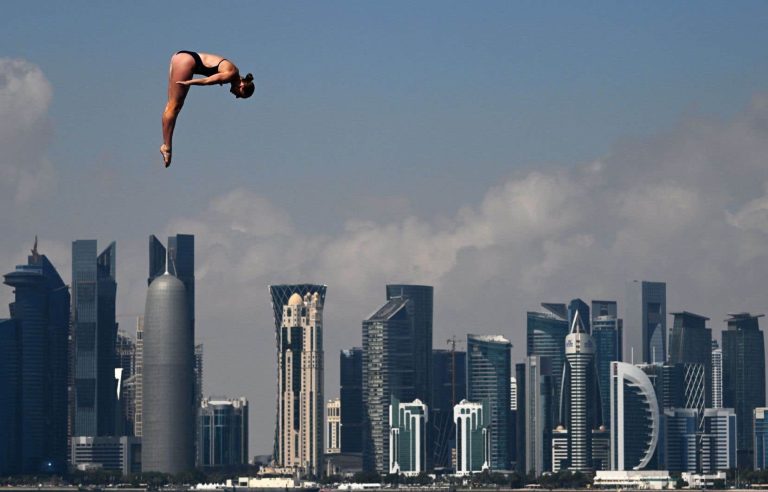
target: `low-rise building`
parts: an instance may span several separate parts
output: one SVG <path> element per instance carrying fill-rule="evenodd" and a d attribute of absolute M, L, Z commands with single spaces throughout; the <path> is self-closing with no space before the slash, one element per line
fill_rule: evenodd
<path fill-rule="evenodd" d="M 659 490 L 672 488 L 674 483 L 667 470 L 603 470 L 596 471 L 593 483 L 596 488 L 605 488 L 616 489 L 618 488 Z"/>
<path fill-rule="evenodd" d="M 99 468 L 112 471 L 119 471 L 124 475 L 139 473 L 141 469 L 141 439 L 133 436 L 101 436 L 97 437 L 85 436 L 73 436 L 71 442 L 71 460 L 74 467 L 82 470 L 95 469 Z"/>

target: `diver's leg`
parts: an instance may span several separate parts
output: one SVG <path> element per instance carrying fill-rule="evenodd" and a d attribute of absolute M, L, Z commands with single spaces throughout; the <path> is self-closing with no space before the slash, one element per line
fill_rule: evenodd
<path fill-rule="evenodd" d="M 175 82 L 179 81 L 190 80 L 193 75 L 193 69 L 195 65 L 194 59 L 189 55 L 181 53 L 177 53 L 171 58 L 171 62 L 169 70 L 168 91 L 168 100 L 162 116 L 163 144 L 160 149 L 166 167 L 170 166 L 171 158 L 172 141 L 177 117 L 182 108 L 187 94 L 189 90 L 189 86 L 180 85 Z"/>

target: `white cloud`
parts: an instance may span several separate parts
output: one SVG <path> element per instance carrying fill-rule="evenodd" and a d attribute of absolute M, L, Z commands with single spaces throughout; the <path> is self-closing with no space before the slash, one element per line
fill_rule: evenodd
<path fill-rule="evenodd" d="M 22 204 L 37 198 L 50 189 L 55 179 L 54 168 L 46 156 L 51 133 L 48 110 L 52 97 L 52 87 L 38 66 L 26 61 L 0 58 L 0 149 L 0 190 L 4 193 L 13 193 L 15 204 Z"/>

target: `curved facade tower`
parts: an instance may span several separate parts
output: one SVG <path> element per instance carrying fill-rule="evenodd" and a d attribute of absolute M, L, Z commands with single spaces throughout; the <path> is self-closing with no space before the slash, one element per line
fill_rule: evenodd
<path fill-rule="evenodd" d="M 660 421 L 659 408 L 654 388 L 648 376 L 639 368 L 631 364 L 620 362 L 611 362 L 611 385 L 610 389 L 611 403 L 611 470 L 641 470 L 647 468 L 654 457 L 660 434 Z"/>
<path fill-rule="evenodd" d="M 182 281 L 167 273 L 152 280 L 147 296 L 144 323 L 143 380 L 143 419 L 142 470 L 175 473 L 194 469 L 194 412 L 193 369 L 194 351 L 192 335 L 189 324 L 186 289 Z"/>

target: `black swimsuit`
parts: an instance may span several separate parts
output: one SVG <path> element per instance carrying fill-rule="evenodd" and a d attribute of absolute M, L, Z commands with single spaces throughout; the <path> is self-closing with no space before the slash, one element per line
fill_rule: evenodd
<path fill-rule="evenodd" d="M 209 67 L 204 65 L 200 56 L 197 52 L 182 50 L 175 54 L 182 53 L 187 54 L 193 57 L 195 61 L 195 67 L 192 73 L 196 74 L 203 75 L 207 77 L 218 73 L 218 67 L 223 59 L 214 67 Z"/>

